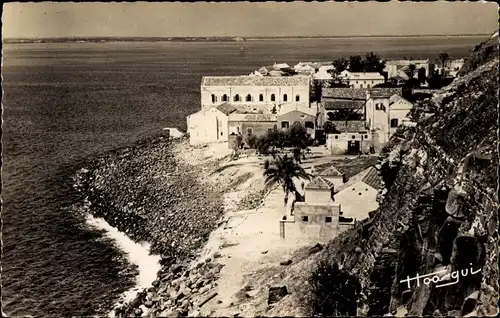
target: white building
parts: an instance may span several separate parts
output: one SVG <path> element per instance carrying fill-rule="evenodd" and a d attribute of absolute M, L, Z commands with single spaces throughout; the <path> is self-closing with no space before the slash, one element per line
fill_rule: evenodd
<path fill-rule="evenodd" d="M 199 145 L 216 142 L 224 142 L 228 141 L 228 119 L 230 114 L 236 112 L 236 108 L 228 104 L 224 104 L 216 107 L 208 108 L 202 110 L 188 116 L 187 117 L 187 124 L 190 142 L 190 145 Z"/>
<path fill-rule="evenodd" d="M 374 73 L 366 72 L 347 72 L 345 78 L 345 79 L 351 88 L 371 88 L 378 84 L 382 84 L 385 82 L 385 78 L 381 74 L 373 72 Z"/>
<path fill-rule="evenodd" d="M 340 185 L 344 184 L 344 174 L 342 173 L 336 168 L 334 166 L 330 166 L 318 174 L 321 177 L 330 182 L 334 185 L 334 189 L 338 188 Z"/>
<path fill-rule="evenodd" d="M 413 107 L 412 103 L 400 96 L 400 94 L 390 94 L 393 90 L 382 90 L 378 91 L 369 91 L 368 99 L 366 105 L 366 119 L 368 128 L 370 129 L 373 146 L 378 152 L 389 140 L 400 124 L 404 121 L 409 121 L 408 114 Z"/>
<path fill-rule="evenodd" d="M 317 80 L 329 80 L 333 79 L 332 73 L 328 72 L 334 69 L 334 66 L 332 65 L 325 65 L 319 67 L 318 72 L 315 73 L 313 77 Z"/>
<path fill-rule="evenodd" d="M 274 63 L 273 68 L 273 69 L 278 70 L 285 70 L 290 69 L 290 66 L 286 63 Z"/>
<path fill-rule="evenodd" d="M 376 210 L 379 205 L 376 199 L 381 184 L 381 180 L 376 169 L 373 167 L 369 167 L 369 168 L 352 177 L 345 183 L 339 186 L 334 196 L 334 200 L 336 204 L 340 204 L 340 208 L 343 216 L 353 217 L 358 221 L 362 220 L 368 217 L 370 212 Z"/>
<path fill-rule="evenodd" d="M 309 107 L 310 82 L 311 80 L 309 76 L 285 76 L 281 77 L 259 76 L 211 76 L 202 78 L 201 93 L 201 101 L 202 109 L 212 108 L 221 104 L 229 102 L 236 107 L 241 104 L 251 105 L 253 108 L 260 109 L 264 112 L 268 112 L 270 104 L 278 106 L 283 104 L 292 103 L 297 103 Z"/>
<path fill-rule="evenodd" d="M 393 60 L 387 61 L 385 66 L 384 71 L 387 72 L 389 78 L 397 77 L 402 75 L 404 69 L 409 67 L 409 65 L 415 65 L 415 78 L 418 78 L 418 72 L 425 72 L 424 74 L 426 78 L 433 74 L 434 68 L 434 64 L 429 61 L 429 59 L 424 60 Z M 422 69 L 425 71 L 418 71 Z"/>

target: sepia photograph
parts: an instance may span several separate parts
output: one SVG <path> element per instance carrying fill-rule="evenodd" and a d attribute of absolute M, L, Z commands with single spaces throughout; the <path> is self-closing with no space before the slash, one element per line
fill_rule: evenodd
<path fill-rule="evenodd" d="M 384 317 L 496 317 L 499 312 L 498 218 L 499 56 L 499 6 L 493 2 L 413 2 L 409 1 L 321 2 L 11 2 L 2 4 L 1 242 L 1 317 L 9 317 Z"/>

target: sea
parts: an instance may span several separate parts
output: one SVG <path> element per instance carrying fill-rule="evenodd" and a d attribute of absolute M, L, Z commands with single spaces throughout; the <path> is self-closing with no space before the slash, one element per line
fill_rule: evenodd
<path fill-rule="evenodd" d="M 246 75 L 263 66 L 283 62 L 293 65 L 300 61 L 330 61 L 340 57 L 373 52 L 385 58 L 436 58 L 440 52 L 448 52 L 452 58 L 466 57 L 474 46 L 486 38 L 477 36 L 437 37 L 297 39 L 279 39 L 238 42 L 137 42 L 4 44 L 2 67 L 3 106 L 2 139 L 2 236 L 3 246 L 2 269 L 2 310 L 10 316 L 30 315 L 41 317 L 58 317 L 107 314 L 115 300 L 136 284 L 137 276 L 128 270 L 133 262 L 105 227 L 92 226 L 78 208 L 83 199 L 73 188 L 73 176 L 87 161 L 115 148 L 132 145 L 139 140 L 161 134 L 164 127 L 186 128 L 186 116 L 200 109 L 200 85 L 202 75 Z"/>

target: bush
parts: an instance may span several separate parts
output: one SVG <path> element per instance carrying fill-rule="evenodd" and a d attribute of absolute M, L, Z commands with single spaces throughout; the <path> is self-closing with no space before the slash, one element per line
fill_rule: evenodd
<path fill-rule="evenodd" d="M 253 149 L 255 149 L 257 144 L 257 137 L 254 135 L 252 135 L 247 137 L 247 142 L 246 142 L 248 146 L 249 147 Z"/>
<path fill-rule="evenodd" d="M 311 286 L 312 298 L 309 304 L 312 316 L 324 316 L 328 317 L 335 316 L 356 316 L 357 310 L 357 300 L 361 290 L 361 286 L 357 279 L 349 274 L 346 270 L 340 269 L 336 263 L 331 263 L 324 260 L 318 264 L 318 268 L 313 273 L 309 279 L 309 285 Z"/>

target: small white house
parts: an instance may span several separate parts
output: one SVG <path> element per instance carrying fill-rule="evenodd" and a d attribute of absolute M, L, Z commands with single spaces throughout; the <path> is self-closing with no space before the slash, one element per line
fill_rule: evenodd
<path fill-rule="evenodd" d="M 376 199 L 381 184 L 381 180 L 376 169 L 373 167 L 364 170 L 358 174 L 352 177 L 344 184 L 338 187 L 334 196 L 335 203 L 340 204 L 342 213 L 359 221 L 369 217 L 368 213 L 377 209 L 379 205 Z"/>
<path fill-rule="evenodd" d="M 334 69 L 334 66 L 332 65 L 323 65 L 325 66 L 320 66 L 318 70 L 319 71 L 314 74 L 314 78 L 318 80 L 329 80 L 333 79 L 332 74 L 328 72 Z"/>
<path fill-rule="evenodd" d="M 378 84 L 382 84 L 385 82 L 385 78 L 381 74 L 374 72 L 350 72 L 347 76 L 348 83 L 351 88 L 371 88 Z"/>
<path fill-rule="evenodd" d="M 204 109 L 191 115 L 187 116 L 187 124 L 190 142 L 191 145 L 198 145 L 216 142 L 224 142 L 228 141 L 228 119 L 230 114 L 236 111 L 236 108 L 228 104 L 223 104 L 218 106 L 207 109 Z"/>
<path fill-rule="evenodd" d="M 334 185 L 334 189 L 337 188 L 344 183 L 344 174 L 339 171 L 338 169 L 333 166 L 330 166 L 318 174 L 322 177 L 333 184 Z"/>

